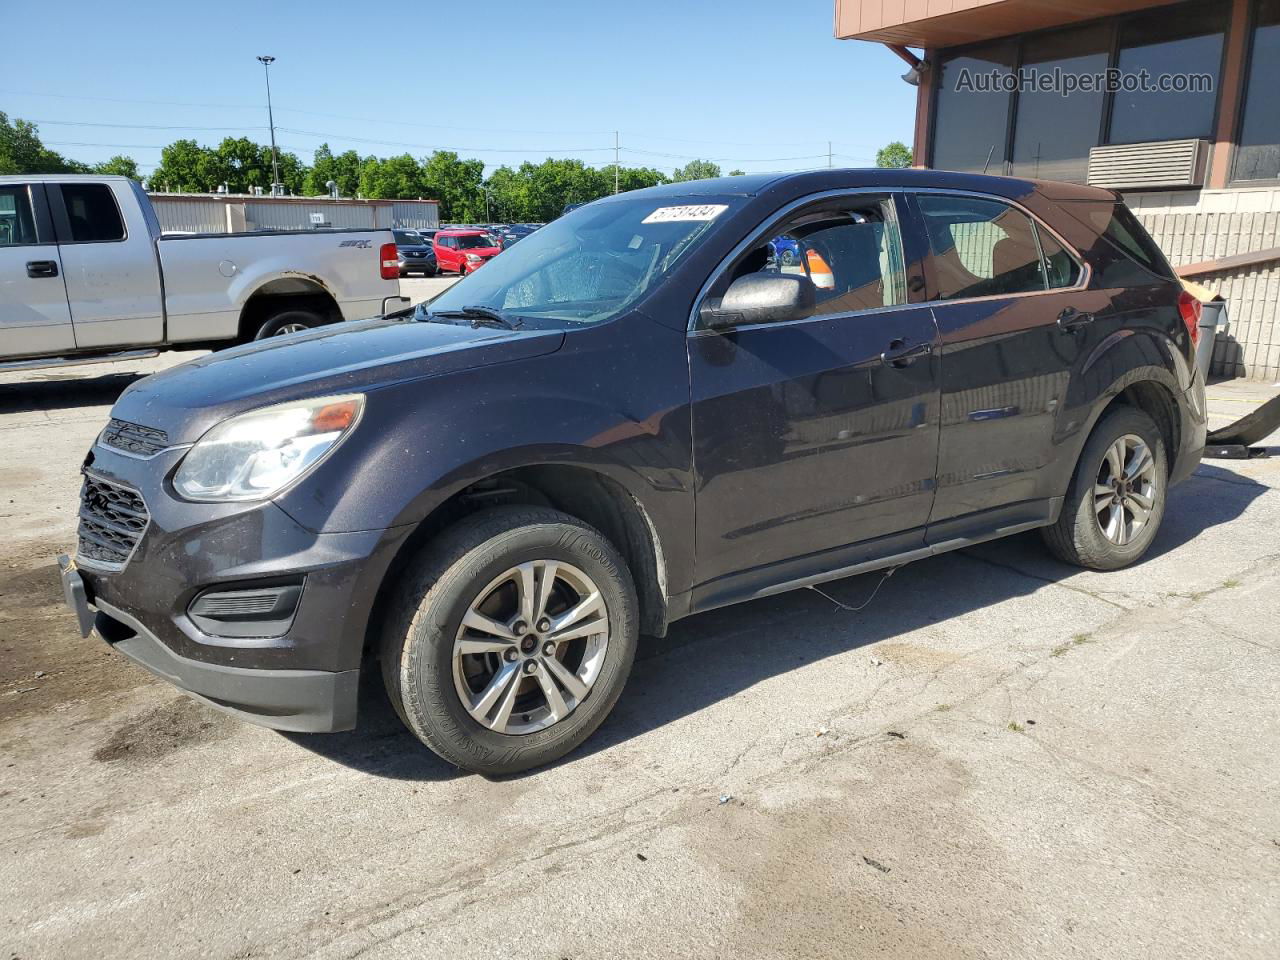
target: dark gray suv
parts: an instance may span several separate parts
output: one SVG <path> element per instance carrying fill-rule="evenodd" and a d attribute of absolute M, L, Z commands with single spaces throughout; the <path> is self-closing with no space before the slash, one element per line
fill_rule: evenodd
<path fill-rule="evenodd" d="M 1114 193 L 1082 186 L 911 170 L 849 170 L 681 183 L 609 197 L 563 215 L 430 302 L 385 318 L 341 324 L 206 356 L 133 384 L 85 460 L 78 556 L 63 560 L 66 596 L 82 622 L 125 655 L 217 707 L 280 730 L 334 731 L 355 725 L 359 674 L 377 662 L 394 708 L 422 742 L 458 766 L 499 775 L 561 757 L 603 722 L 620 695 L 640 639 L 687 615 L 1036 528 L 1062 560 L 1105 571 L 1138 561 L 1157 534 L 1169 488 L 1197 467 L 1205 439 L 1204 389 L 1193 365 L 1198 311 L 1153 243 Z M 790 264 L 769 253 L 780 235 L 796 244 Z"/>

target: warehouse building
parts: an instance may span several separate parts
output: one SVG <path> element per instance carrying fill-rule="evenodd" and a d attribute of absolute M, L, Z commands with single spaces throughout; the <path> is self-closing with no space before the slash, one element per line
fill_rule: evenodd
<path fill-rule="evenodd" d="M 1227 299 L 1229 323 L 1214 343 L 1213 374 L 1276 380 L 1280 373 L 1280 0 L 1079 0 L 1070 4 L 1041 0 L 835 0 L 836 37 L 884 43 L 908 64 L 904 80 L 918 85 L 913 160 L 920 166 L 1087 183 L 1119 190 L 1181 273 L 1215 290 Z M 1061 77 L 1102 76 L 1103 83 L 1067 89 Z"/>
<path fill-rule="evenodd" d="M 263 230 L 358 229 L 366 228 L 439 229 L 438 201 L 432 200 L 377 200 L 317 197 L 223 194 L 151 193 L 151 198 L 164 232 L 175 233 L 241 232 Z"/>

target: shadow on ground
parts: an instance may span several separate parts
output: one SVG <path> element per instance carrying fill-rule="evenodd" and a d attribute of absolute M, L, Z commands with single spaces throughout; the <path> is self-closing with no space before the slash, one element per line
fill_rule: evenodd
<path fill-rule="evenodd" d="M 66 410 L 78 408 L 111 405 L 128 386 L 145 376 L 141 373 L 116 373 L 97 376 L 70 376 L 65 373 L 51 372 L 46 374 L 34 372 L 26 375 L 24 382 L 0 384 L 0 413 Z"/>
<path fill-rule="evenodd" d="M 886 581 L 873 603 L 860 613 L 848 613 L 813 591 L 800 590 L 691 617 L 673 624 L 667 638 L 643 638 L 635 669 L 613 714 L 583 746 L 559 763 L 570 764 L 708 707 L 777 674 L 1031 593 L 1080 572 L 1051 558 L 1033 532 L 911 564 Z M 372 668 L 365 670 L 359 725 L 355 732 L 333 735 L 288 735 L 294 742 L 336 762 L 370 774 L 397 779 L 434 780 L 463 775 L 430 752 L 400 725 Z M 1161 531 L 1143 563 L 1148 563 L 1190 542 L 1209 529 L 1236 519 L 1269 487 L 1207 462 L 1185 483 L 1173 491 Z M 869 596 L 883 575 L 873 573 L 825 584 L 824 591 L 854 607 Z"/>

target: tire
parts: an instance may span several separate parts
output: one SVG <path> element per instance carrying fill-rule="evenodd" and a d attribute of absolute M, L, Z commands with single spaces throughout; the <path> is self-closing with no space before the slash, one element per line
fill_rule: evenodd
<path fill-rule="evenodd" d="M 381 636 L 381 667 L 388 696 L 405 725 L 428 747 L 454 766 L 485 775 L 504 776 L 549 763 L 577 748 L 602 722 L 618 701 L 634 661 L 638 635 L 637 599 L 631 576 L 615 547 L 593 527 L 558 511 L 534 507 L 498 507 L 473 514 L 442 533 L 410 563 L 389 608 Z M 549 618 L 535 619 L 532 630 L 513 644 L 495 633 L 477 631 L 462 621 L 479 612 L 515 637 L 520 628 L 520 578 L 503 579 L 521 566 L 534 569 L 537 586 L 542 587 L 550 563 L 556 564 L 546 613 L 560 620 L 589 605 L 580 601 L 597 592 L 603 602 L 604 631 L 565 641 L 551 658 L 546 644 L 556 631 L 543 629 Z M 568 623 L 560 632 L 566 634 L 599 626 L 599 612 Z M 495 648 L 482 653 L 454 655 L 463 643 Z M 557 718 L 545 685 L 549 682 L 560 698 L 561 717 Z M 567 674 L 578 680 L 578 688 L 557 680 Z M 498 689 L 490 706 L 482 706 L 492 689 Z M 549 659 L 560 658 L 558 667 L 545 665 Z M 533 652 L 521 649 L 532 638 Z M 513 679 L 502 685 L 503 671 Z M 535 661 L 532 674 L 523 673 Z"/>
<path fill-rule="evenodd" d="M 254 336 L 253 340 L 261 340 L 274 336 L 297 332 L 301 329 L 310 329 L 324 325 L 326 321 L 320 315 L 308 310 L 296 308 L 288 308 L 271 316 L 263 322 Z"/>
<path fill-rule="evenodd" d="M 1157 534 L 1164 513 L 1168 488 L 1167 453 L 1162 435 L 1152 418 L 1134 407 L 1118 406 L 1103 416 L 1085 443 L 1058 520 L 1054 525 L 1041 529 L 1043 538 L 1051 552 L 1067 563 L 1099 571 L 1116 570 L 1134 563 L 1144 555 Z M 1124 479 L 1145 461 L 1134 441 L 1145 447 L 1151 462 L 1124 486 Z M 1125 478 L 1116 486 L 1113 466 L 1123 449 Z"/>

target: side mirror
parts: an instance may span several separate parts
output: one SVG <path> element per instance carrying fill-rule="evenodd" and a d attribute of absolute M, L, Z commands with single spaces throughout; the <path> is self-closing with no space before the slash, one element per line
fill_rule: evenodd
<path fill-rule="evenodd" d="M 718 305 L 704 304 L 700 314 L 703 325 L 709 329 L 722 330 L 737 326 L 796 320 L 812 315 L 816 302 L 814 284 L 808 277 L 790 274 L 755 273 L 743 276 L 733 281 Z"/>

